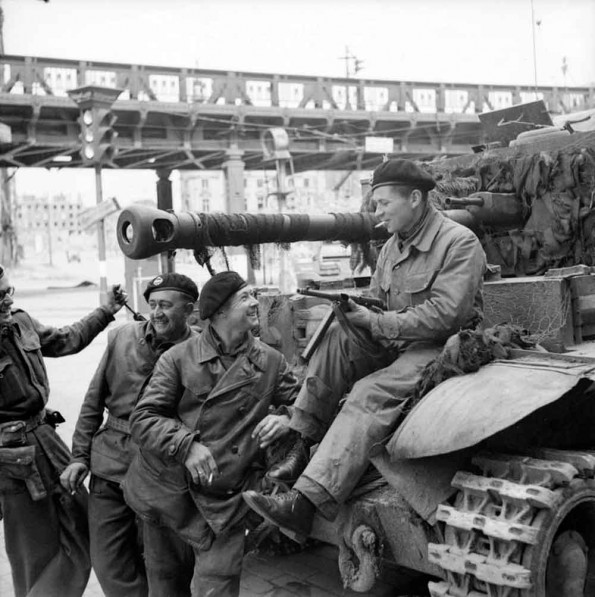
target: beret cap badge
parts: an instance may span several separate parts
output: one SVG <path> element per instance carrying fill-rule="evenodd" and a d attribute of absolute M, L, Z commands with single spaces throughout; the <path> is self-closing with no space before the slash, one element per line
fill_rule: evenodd
<path fill-rule="evenodd" d="M 199 297 L 198 288 L 192 279 L 185 275 L 174 272 L 159 275 L 152 279 L 148 284 L 143 293 L 144 298 L 148 303 L 151 292 L 159 290 L 174 290 L 184 294 L 191 298 L 194 303 Z"/>

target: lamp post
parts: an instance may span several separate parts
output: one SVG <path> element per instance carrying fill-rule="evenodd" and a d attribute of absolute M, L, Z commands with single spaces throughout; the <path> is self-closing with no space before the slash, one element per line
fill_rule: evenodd
<path fill-rule="evenodd" d="M 103 202 L 103 195 L 101 169 L 103 165 L 112 163 L 117 153 L 116 141 L 118 136 L 113 127 L 117 118 L 111 111 L 111 107 L 123 90 L 93 85 L 68 90 L 68 94 L 77 105 L 80 111 L 79 123 L 81 128 L 81 157 L 83 165 L 95 167 L 95 178 L 96 200 L 97 206 Z M 104 219 L 100 219 L 97 223 L 100 303 L 105 303 L 107 292 L 107 272 Z"/>

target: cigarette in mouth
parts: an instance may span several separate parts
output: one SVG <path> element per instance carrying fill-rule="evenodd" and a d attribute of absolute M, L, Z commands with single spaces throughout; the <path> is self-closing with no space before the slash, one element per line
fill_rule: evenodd
<path fill-rule="evenodd" d="M 378 223 L 373 227 L 375 228 L 379 228 L 383 226 L 384 226 L 384 222 L 380 222 Z"/>

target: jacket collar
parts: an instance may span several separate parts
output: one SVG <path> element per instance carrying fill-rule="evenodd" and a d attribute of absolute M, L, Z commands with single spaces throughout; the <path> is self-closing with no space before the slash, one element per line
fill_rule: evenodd
<path fill-rule="evenodd" d="M 217 342 L 210 325 L 200 334 L 198 342 L 198 362 L 201 364 L 220 357 L 220 353 L 216 343 Z M 245 354 L 249 361 L 261 370 L 264 371 L 266 367 L 266 361 L 264 352 L 255 340 L 253 335 L 249 333 L 243 350 L 238 351 L 238 355 Z"/>
<path fill-rule="evenodd" d="M 418 251 L 423 252 L 429 251 L 442 223 L 443 216 L 439 213 L 433 205 L 428 204 L 428 211 L 425 217 L 425 220 L 419 230 L 411 237 L 402 241 L 404 249 L 408 247 L 415 247 Z"/>
<path fill-rule="evenodd" d="M 398 235 L 394 234 L 387 242 L 384 249 L 387 263 L 392 268 L 407 259 L 413 249 L 422 252 L 427 252 L 431 249 L 433 242 L 441 227 L 445 217 L 440 213 L 431 205 L 429 205 L 429 211 L 422 226 L 414 236 L 400 243 Z"/>

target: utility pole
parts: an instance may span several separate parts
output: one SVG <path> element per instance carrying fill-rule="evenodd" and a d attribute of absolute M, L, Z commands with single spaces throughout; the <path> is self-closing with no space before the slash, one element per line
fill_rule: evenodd
<path fill-rule="evenodd" d="M 536 31 L 535 27 L 541 25 L 541 20 L 536 22 L 534 10 L 534 0 L 531 0 L 531 11 L 532 31 L 533 53 L 534 80 L 535 98 L 537 100 L 538 86 L 537 63 L 536 37 Z"/>
<path fill-rule="evenodd" d="M 339 59 L 344 61 L 345 63 L 345 74 L 346 78 L 350 78 L 351 73 L 350 68 L 350 59 L 351 61 L 353 57 L 351 54 L 348 46 L 345 46 L 345 55 L 340 57 L 339 58 Z"/>

